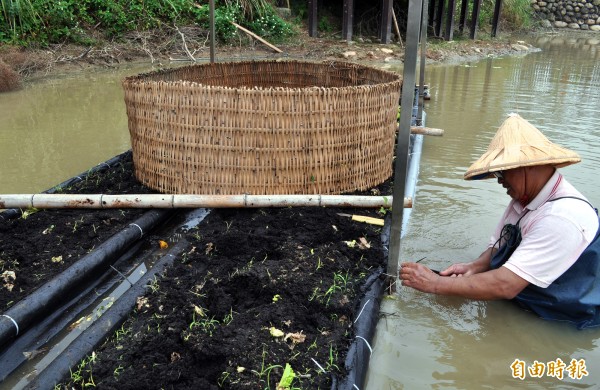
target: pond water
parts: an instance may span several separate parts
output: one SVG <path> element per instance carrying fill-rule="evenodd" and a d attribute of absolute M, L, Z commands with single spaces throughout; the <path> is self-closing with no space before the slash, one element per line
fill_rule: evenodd
<path fill-rule="evenodd" d="M 445 129 L 444 138 L 426 137 L 424 144 L 416 198 L 408 230 L 402 244 L 402 259 L 411 260 L 426 257 L 423 263 L 439 269 L 454 262 L 470 260 L 479 255 L 509 199 L 494 181 L 466 182 L 462 178 L 468 166 L 485 151 L 497 128 L 509 112 L 517 112 L 541 129 L 550 139 L 580 153 L 584 162 L 562 169 L 564 175 L 596 205 L 600 205 L 596 168 L 600 162 L 600 131 L 596 112 L 600 106 L 600 46 L 597 41 L 575 38 L 564 39 L 548 37 L 530 41 L 542 51 L 515 57 L 496 58 L 460 65 L 427 67 L 426 81 L 431 87 L 432 98 L 426 105 L 428 126 Z M 511 388 L 524 385 L 531 388 L 599 387 L 600 381 L 600 330 L 577 331 L 572 326 L 542 321 L 504 302 L 473 302 L 460 299 L 426 295 L 401 287 L 396 296 L 384 299 L 366 389 L 465 388 Z M 22 90 L 0 95 L 0 193 L 28 193 L 42 191 L 130 148 L 121 78 L 151 69 L 148 64 L 124 69 L 66 74 L 56 78 L 45 78 L 29 84 Z M 572 359 L 585 359 L 588 375 L 578 379 L 549 377 L 513 379 L 510 365 L 515 361 L 549 363 L 559 359 L 569 364 Z"/>
<path fill-rule="evenodd" d="M 5 194 L 12 193 L 30 193 L 41 192 L 110 158 L 129 149 L 130 143 L 122 88 L 120 82 L 123 77 L 149 69 L 149 64 L 116 70 L 78 71 L 50 78 L 43 78 L 27 84 L 23 89 L 13 92 L 0 94 L 0 192 Z"/>
<path fill-rule="evenodd" d="M 600 131 L 597 112 L 600 106 L 600 41 L 581 38 L 558 38 L 546 37 L 530 42 L 542 51 L 516 57 L 490 58 L 482 61 L 454 66 L 431 66 L 426 69 L 426 82 L 430 85 L 432 97 L 426 104 L 428 126 L 446 130 L 442 138 L 427 137 L 424 142 L 416 198 L 406 235 L 401 245 L 402 260 L 424 259 L 422 263 L 439 270 L 455 262 L 471 261 L 485 249 L 490 235 L 510 198 L 494 180 L 464 182 L 463 174 L 473 161 L 483 154 L 499 126 L 510 112 L 516 112 L 542 130 L 552 141 L 578 152 L 584 161 L 560 170 L 596 207 L 600 205 L 597 177 L 600 160 Z M 399 287 L 397 295 L 383 301 L 366 389 L 414 389 L 437 388 L 462 389 L 484 388 L 507 389 L 523 386 L 534 389 L 567 388 L 598 388 L 600 384 L 600 329 L 580 331 L 567 324 L 543 321 L 507 302 L 477 302 L 456 298 L 427 295 L 405 287 Z M 568 366 L 574 358 L 580 370 L 584 362 L 588 376 L 581 372 L 572 379 L 565 370 L 562 380 L 545 372 L 538 377 L 527 373 L 523 379 L 513 378 L 511 366 L 514 362 L 529 369 L 536 361 L 550 367 L 560 359 Z"/>

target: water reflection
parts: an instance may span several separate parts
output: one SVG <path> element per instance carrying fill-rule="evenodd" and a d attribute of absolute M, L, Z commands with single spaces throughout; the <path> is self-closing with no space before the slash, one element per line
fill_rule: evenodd
<path fill-rule="evenodd" d="M 493 229 L 510 198 L 493 180 L 468 182 L 461 179 L 468 166 L 484 152 L 498 127 L 509 112 L 517 112 L 540 129 L 553 141 L 579 153 L 584 161 L 561 170 L 568 180 L 596 205 L 600 205 L 600 194 L 596 189 L 600 136 L 595 112 L 600 105 L 600 40 L 585 38 L 560 38 L 544 37 L 530 43 L 543 49 L 539 52 L 514 57 L 496 58 L 461 65 L 428 67 L 426 81 L 430 86 L 432 98 L 426 106 L 428 126 L 444 128 L 446 134 L 441 138 L 430 137 L 425 140 L 416 197 L 409 226 L 402 244 L 402 258 L 409 260 L 427 256 L 423 263 L 437 270 L 457 261 L 471 261 L 482 252 Z M 507 302 L 475 302 L 457 298 L 430 296 L 401 286 L 397 296 L 384 300 L 367 382 L 366 389 L 437 388 L 464 389 L 483 388 L 511 389 L 520 386 L 537 389 L 570 388 L 598 388 L 600 384 L 600 329 L 580 331 L 569 325 L 541 320 Z M 588 376 L 572 380 L 565 371 L 563 380 L 548 376 L 513 379 L 510 366 L 517 358 L 531 365 L 535 361 L 546 363 L 560 359 L 568 365 L 572 359 L 586 359 Z"/>

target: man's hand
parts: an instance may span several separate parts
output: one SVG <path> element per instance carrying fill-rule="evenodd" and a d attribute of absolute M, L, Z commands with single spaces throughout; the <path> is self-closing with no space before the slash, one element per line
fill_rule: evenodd
<path fill-rule="evenodd" d="M 436 293 L 436 284 L 441 277 L 425 266 L 415 263 L 402 263 L 399 276 L 403 286 L 408 286 L 423 292 L 432 293 Z"/>
<path fill-rule="evenodd" d="M 476 273 L 473 269 L 472 263 L 458 263 L 452 265 L 439 273 L 442 276 L 447 276 L 454 277 L 467 276 Z"/>

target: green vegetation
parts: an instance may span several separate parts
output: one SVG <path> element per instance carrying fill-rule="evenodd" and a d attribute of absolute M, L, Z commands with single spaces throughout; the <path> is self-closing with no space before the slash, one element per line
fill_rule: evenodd
<path fill-rule="evenodd" d="M 529 0 L 503 0 L 500 15 L 500 29 L 515 30 L 529 28 L 533 25 L 533 9 Z M 479 18 L 479 26 L 483 29 L 491 29 L 493 18 L 495 4 L 496 0 L 482 0 Z M 468 16 L 472 15 L 472 11 L 473 3 L 469 3 Z M 459 13 L 457 12 L 456 16 L 458 23 Z"/>
<path fill-rule="evenodd" d="M 144 31 L 173 25 L 194 25 L 209 30 L 209 6 L 207 1 L 181 0 L 132 0 L 128 1 L 112 0 L 0 0 L 0 43 L 8 43 L 21 45 L 58 43 L 69 42 L 90 45 L 94 44 L 97 37 L 108 39 L 118 39 L 128 32 L 135 31 Z M 268 0 L 216 0 L 215 21 L 216 36 L 222 41 L 229 41 L 237 35 L 237 29 L 230 22 L 236 22 L 273 41 L 281 40 L 293 34 L 293 27 L 279 16 Z"/>
<path fill-rule="evenodd" d="M 533 9 L 529 0 L 504 0 L 501 12 L 501 20 L 511 29 L 524 29 L 531 28 L 534 22 Z"/>

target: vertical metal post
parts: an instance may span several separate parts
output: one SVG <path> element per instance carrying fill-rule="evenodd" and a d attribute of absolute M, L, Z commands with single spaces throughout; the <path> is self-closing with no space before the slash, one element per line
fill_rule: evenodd
<path fill-rule="evenodd" d="M 421 46 L 420 53 L 421 53 L 419 62 L 420 66 L 419 79 L 419 101 L 416 121 L 417 121 L 416 125 L 419 126 L 423 125 L 422 121 L 423 119 L 424 92 L 425 78 L 426 49 L 427 38 L 428 20 L 428 0 L 423 0 L 422 9 L 422 13 L 420 35 L 420 40 Z"/>
<path fill-rule="evenodd" d="M 215 2 L 214 0 L 210 0 L 209 3 L 209 7 L 210 29 L 210 62 L 213 63 L 215 62 Z"/>
<path fill-rule="evenodd" d="M 390 248 L 387 267 L 387 274 L 397 276 L 400 260 L 400 246 L 403 215 L 403 202 L 405 191 L 409 157 L 410 129 L 412 122 L 415 92 L 416 67 L 420 26 L 423 6 L 422 0 L 409 0 L 407 31 L 401 102 L 401 116 L 396 151 L 392 212 L 392 219 L 390 237 Z"/>

